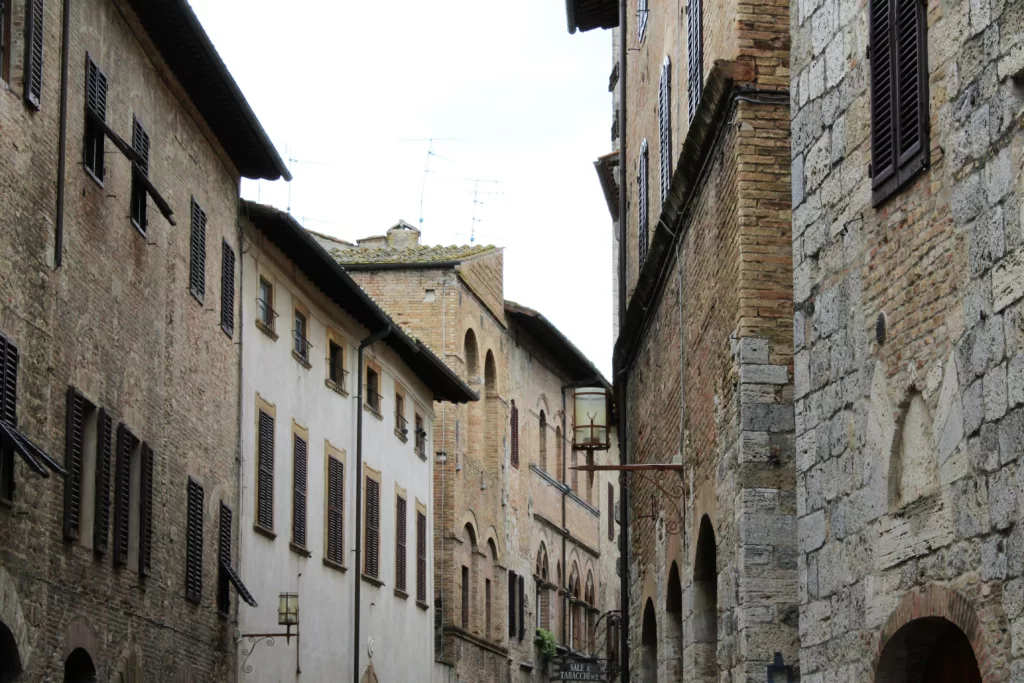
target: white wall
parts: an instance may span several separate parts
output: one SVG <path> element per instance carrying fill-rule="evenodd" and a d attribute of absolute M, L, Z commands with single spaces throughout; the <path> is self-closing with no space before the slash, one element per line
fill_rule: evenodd
<path fill-rule="evenodd" d="M 242 351 L 243 355 L 241 461 L 240 574 L 260 606 L 239 608 L 240 633 L 277 633 L 277 595 L 282 592 L 299 592 L 302 681 L 351 681 L 352 672 L 354 582 L 361 576 L 354 564 L 354 543 L 362 538 L 355 530 L 356 467 L 356 362 L 358 342 L 369 334 L 312 287 L 270 244 L 260 245 L 259 234 L 250 230 L 242 265 Z M 432 603 L 432 418 L 431 395 L 385 343 L 379 342 L 366 351 L 382 368 L 382 420 L 364 411 L 363 462 L 381 472 L 380 587 L 362 580 L 361 619 L 361 671 L 368 665 L 368 644 L 372 638 L 374 667 L 381 681 L 427 680 L 433 661 L 433 609 L 416 605 L 416 500 L 427 506 L 427 602 Z M 274 539 L 254 530 L 255 512 L 257 395 L 275 408 Z M 324 565 L 325 439 L 345 454 L 344 528 L 345 572 Z M 279 638 L 273 647 L 260 644 L 245 663 L 253 668 L 250 674 L 242 669 L 242 650 L 250 645 L 244 637 L 237 645 L 239 681 L 296 681 L 296 643 Z M 293 485 L 292 420 L 308 430 L 307 558 L 291 549 Z M 395 595 L 395 484 L 407 490 L 407 600 Z M 326 386 L 328 324 L 346 337 L 347 398 Z M 272 339 L 255 326 L 259 275 L 274 281 L 278 340 Z M 310 369 L 304 368 L 293 356 L 293 296 L 309 308 Z M 395 434 L 395 378 L 405 387 L 409 438 L 404 444 Z M 425 460 L 414 452 L 413 409 L 424 416 L 428 437 Z"/>

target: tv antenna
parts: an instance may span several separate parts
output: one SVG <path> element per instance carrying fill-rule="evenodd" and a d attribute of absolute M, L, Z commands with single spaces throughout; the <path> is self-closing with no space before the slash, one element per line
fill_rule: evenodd
<path fill-rule="evenodd" d="M 423 214 L 425 191 L 427 177 L 430 172 L 430 163 L 432 156 L 450 163 L 457 163 L 452 160 L 435 153 L 433 149 L 434 142 L 441 141 L 456 141 L 460 139 L 456 138 L 441 138 L 429 137 L 431 138 L 407 139 L 400 139 L 399 142 L 419 142 L 428 141 L 428 146 L 421 189 L 418 224 L 421 231 L 423 226 L 424 219 Z"/>
<path fill-rule="evenodd" d="M 462 179 L 474 183 L 473 192 L 473 209 L 471 222 L 470 243 L 475 243 L 475 238 L 476 224 L 484 220 L 477 217 L 477 207 L 485 202 L 479 198 L 482 196 L 497 196 L 504 195 L 504 192 L 498 190 L 488 191 L 486 190 L 481 192 L 479 187 L 481 183 L 494 185 L 495 189 L 503 181 L 474 178 Z"/>

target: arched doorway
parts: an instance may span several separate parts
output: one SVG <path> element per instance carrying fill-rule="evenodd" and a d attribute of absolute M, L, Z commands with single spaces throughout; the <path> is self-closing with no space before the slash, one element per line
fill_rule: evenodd
<path fill-rule="evenodd" d="M 22 667 L 20 654 L 12 631 L 0 620 L 0 683 L 12 683 L 17 680 L 22 671 Z"/>
<path fill-rule="evenodd" d="M 718 681 L 717 648 L 718 614 L 717 603 L 717 548 L 714 530 L 709 517 L 705 514 L 701 519 L 696 550 L 694 573 L 694 626 L 694 664 L 699 681 Z"/>
<path fill-rule="evenodd" d="M 681 585 L 677 563 L 673 561 L 670 568 L 666 590 L 666 632 L 664 657 L 666 681 L 681 681 L 683 669 L 682 664 L 682 600 Z"/>
<path fill-rule="evenodd" d="M 887 641 L 876 671 L 875 683 L 915 683 L 919 681 L 931 683 L 983 683 L 973 647 L 964 632 L 955 624 L 941 617 L 925 617 L 908 622 Z"/>
<path fill-rule="evenodd" d="M 95 683 L 97 680 L 97 673 L 91 657 L 85 649 L 81 648 L 76 648 L 69 655 L 65 661 L 64 672 L 64 683 Z"/>
<path fill-rule="evenodd" d="M 641 650 L 641 683 L 657 683 L 658 679 L 657 672 L 658 653 L 657 648 L 658 641 L 657 632 L 657 625 L 653 601 L 649 597 L 644 609 L 642 627 Z"/>

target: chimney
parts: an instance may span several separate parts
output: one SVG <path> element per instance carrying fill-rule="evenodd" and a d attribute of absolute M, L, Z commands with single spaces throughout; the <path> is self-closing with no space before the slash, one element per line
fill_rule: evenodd
<path fill-rule="evenodd" d="M 419 246 L 420 231 L 403 220 L 401 220 L 387 231 L 387 246 L 398 249 L 404 249 Z"/>
<path fill-rule="evenodd" d="M 383 248 L 387 246 L 387 237 L 381 235 L 358 239 L 357 243 L 358 248 L 372 249 Z"/>

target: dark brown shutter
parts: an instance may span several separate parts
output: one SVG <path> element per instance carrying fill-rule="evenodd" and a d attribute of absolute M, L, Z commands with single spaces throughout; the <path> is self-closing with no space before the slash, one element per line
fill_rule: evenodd
<path fill-rule="evenodd" d="M 895 119 L 893 112 L 895 79 L 894 75 L 891 0 L 870 0 L 869 7 L 870 79 L 871 115 L 871 138 L 872 160 L 871 165 L 872 187 L 876 190 L 886 184 L 895 174 Z"/>
<path fill-rule="evenodd" d="M 203 578 L 202 566 L 203 562 L 203 526 L 204 504 L 204 491 L 202 486 L 190 477 L 188 481 L 187 509 L 186 550 L 186 599 L 196 603 L 201 601 Z"/>
<path fill-rule="evenodd" d="M 17 427 L 17 411 L 16 407 L 17 389 L 17 375 L 19 356 L 17 346 L 0 334 L 0 419 L 13 427 Z"/>
<path fill-rule="evenodd" d="M 614 490 L 613 485 L 609 482 L 607 491 L 608 498 L 607 507 L 608 539 L 613 542 L 615 538 L 614 523 L 615 525 L 614 508 Z"/>
<path fill-rule="evenodd" d="M 427 597 L 427 519 L 424 513 L 417 511 L 417 600 L 422 603 L 426 603 Z"/>
<path fill-rule="evenodd" d="M 516 573 L 512 571 L 508 571 L 508 599 L 507 603 L 508 621 L 508 633 L 510 637 L 514 636 L 517 632 L 516 625 L 517 612 L 516 605 Z"/>
<path fill-rule="evenodd" d="M 260 409 L 259 414 L 259 427 L 257 501 L 257 524 L 267 530 L 273 530 L 274 526 L 273 500 L 274 486 L 274 418 Z"/>
<path fill-rule="evenodd" d="M 329 456 L 328 471 L 327 539 L 327 559 L 338 564 L 343 564 L 343 520 L 344 498 L 344 478 L 343 463 Z"/>
<path fill-rule="evenodd" d="M 222 267 L 221 290 L 221 325 L 223 330 L 229 337 L 233 337 L 234 325 L 234 305 L 235 253 L 225 239 L 222 243 Z"/>
<path fill-rule="evenodd" d="M 106 118 L 107 88 L 107 78 L 87 53 L 86 63 L 85 106 L 87 114 L 84 126 L 85 133 L 83 146 L 84 156 L 84 165 L 98 180 L 102 181 L 104 174 L 104 162 L 105 133 L 93 118 L 104 122 Z"/>
<path fill-rule="evenodd" d="M 688 63 L 688 121 L 692 122 L 700 102 L 703 85 L 703 37 L 702 14 L 702 0 L 689 0 L 687 11 L 687 41 Z"/>
<path fill-rule="evenodd" d="M 93 546 L 95 554 L 102 555 L 107 553 L 110 522 L 110 484 L 113 441 L 113 420 L 105 409 L 99 409 L 97 421 L 97 452 L 95 478 L 95 503 L 93 537 Z"/>
<path fill-rule="evenodd" d="M 307 469 L 308 457 L 306 441 L 297 435 L 293 435 L 294 444 L 293 453 L 293 518 L 292 539 L 294 544 L 301 548 L 306 548 L 307 538 Z"/>
<path fill-rule="evenodd" d="M 153 522 L 153 483 L 155 459 L 155 455 L 152 449 L 147 443 L 143 443 L 141 449 L 140 493 L 139 506 L 139 574 L 144 577 L 150 575 L 152 550 Z"/>
<path fill-rule="evenodd" d="M 132 436 L 129 430 L 123 424 L 119 424 L 117 431 L 116 452 L 113 559 L 114 565 L 123 565 L 127 563 L 129 539 L 130 498 L 130 469 L 132 442 Z"/>
<path fill-rule="evenodd" d="M 511 408 L 510 428 L 511 436 L 511 463 L 513 467 L 519 468 L 519 437 L 518 414 L 518 408 L 513 404 Z"/>
<path fill-rule="evenodd" d="M 663 62 L 659 84 L 658 116 L 659 122 L 660 189 L 660 197 L 663 206 L 671 183 L 672 167 L 671 116 L 671 61 L 667 55 Z M 695 3 L 698 0 L 690 0 Z"/>
<path fill-rule="evenodd" d="M 518 605 L 519 630 L 518 635 L 519 640 L 522 641 L 525 635 L 525 582 L 523 576 L 518 576 L 518 592 L 519 596 Z"/>
<path fill-rule="evenodd" d="M 219 557 L 217 596 L 218 611 L 222 614 L 228 614 L 230 610 L 229 580 L 225 568 L 231 566 L 232 526 L 232 511 L 221 501 L 219 509 L 218 559 Z"/>
<path fill-rule="evenodd" d="M 131 203 L 131 219 L 141 232 L 145 234 L 147 227 L 147 193 L 145 185 L 138 176 L 148 176 L 150 141 L 149 137 L 139 120 L 133 116 L 132 133 L 132 148 L 142 161 L 138 164 L 133 164 L 132 170 Z"/>
<path fill-rule="evenodd" d="M 44 0 L 30 0 L 26 3 L 25 24 L 25 56 L 24 101 L 38 111 L 41 105 L 41 99 L 43 67 L 44 25 Z"/>
<path fill-rule="evenodd" d="M 80 518 L 81 488 L 84 446 L 84 397 L 71 386 L 67 392 L 66 430 L 66 445 L 65 468 L 69 475 L 65 478 L 64 495 L 63 535 L 66 540 L 78 539 Z"/>
<path fill-rule="evenodd" d="M 398 497 L 396 501 L 396 589 L 402 591 L 406 591 L 406 551 L 407 531 L 406 508 L 406 498 Z"/>
<path fill-rule="evenodd" d="M 200 301 L 204 301 L 205 293 L 206 228 L 207 220 L 206 214 L 193 197 L 191 203 L 190 246 L 190 260 L 189 283 L 191 293 Z"/>
<path fill-rule="evenodd" d="M 365 524 L 365 574 L 375 578 L 379 577 L 379 525 L 380 513 L 379 484 L 376 480 L 366 477 Z"/>
<path fill-rule="evenodd" d="M 638 264 L 641 268 L 646 260 L 649 243 L 648 231 L 649 227 L 649 194 L 648 147 L 646 139 L 642 143 L 638 166 L 638 250 Z"/>

